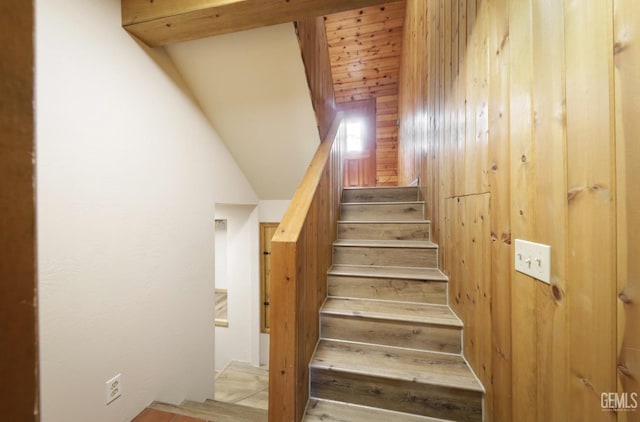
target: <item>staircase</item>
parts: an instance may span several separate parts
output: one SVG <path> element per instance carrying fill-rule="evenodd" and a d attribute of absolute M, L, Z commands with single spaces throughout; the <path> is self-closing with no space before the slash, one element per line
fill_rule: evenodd
<path fill-rule="evenodd" d="M 419 190 L 415 187 L 395 188 L 348 188 L 344 190 L 338 226 L 338 238 L 334 245 L 333 264 L 328 273 L 328 297 L 320 312 L 320 341 L 310 363 L 310 398 L 303 421 L 381 421 L 481 421 L 484 389 L 462 355 L 463 324 L 447 304 L 447 278 L 438 268 L 438 246 L 430 241 L 430 222 L 424 219 L 424 202 L 419 200 Z"/>
<path fill-rule="evenodd" d="M 232 403 L 228 403 L 212 400 L 207 400 L 203 402 L 198 402 L 186 400 L 179 405 L 175 405 L 159 402 L 154 402 L 147 408 L 162 412 L 161 415 L 150 418 L 145 418 L 144 412 L 131 422 L 148 422 L 171 421 L 170 415 L 180 415 L 185 417 L 174 420 L 194 422 L 267 422 L 267 412 L 268 411 Z"/>

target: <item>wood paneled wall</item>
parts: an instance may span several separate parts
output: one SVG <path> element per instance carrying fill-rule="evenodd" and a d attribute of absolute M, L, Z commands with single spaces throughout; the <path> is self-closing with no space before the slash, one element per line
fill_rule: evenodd
<path fill-rule="evenodd" d="M 640 194 L 632 180 L 640 180 L 639 166 L 629 165 L 640 157 L 639 138 L 640 89 L 637 77 L 640 72 L 640 10 L 632 0 L 408 0 L 400 84 L 400 184 L 420 178 L 435 241 L 441 244 L 443 269 L 450 277 L 450 303 L 465 323 L 465 354 L 488 391 L 486 409 L 488 420 L 502 421 L 579 420 L 638 420 L 640 412 L 613 412 L 601 410 L 601 392 L 637 392 L 640 369 L 638 291 L 640 265 L 628 255 L 640 247 Z M 552 281 L 550 286 L 514 271 L 512 239 L 519 238 L 547 244 L 552 246 Z"/>
<path fill-rule="evenodd" d="M 398 114 L 398 95 L 392 95 L 388 96 L 380 96 L 376 98 L 376 186 L 397 186 L 398 182 L 398 172 L 397 168 L 398 156 L 397 144 L 398 134 L 398 128 L 397 124 Z"/>
<path fill-rule="evenodd" d="M 33 41 L 34 25 L 34 6 L 32 1 L 10 0 L 3 3 L 0 18 L 0 40 L 3 50 L 0 66 L 0 144 L 0 376 L 3 384 L 0 390 L 0 414 L 4 420 L 19 421 L 39 421 L 38 378 L 38 357 L 37 322 L 36 246 L 34 170 L 34 49 Z"/>
<path fill-rule="evenodd" d="M 320 139 L 324 139 L 336 115 L 336 105 L 326 31 L 323 17 L 305 18 L 295 23 L 310 92 L 317 120 Z"/>
<path fill-rule="evenodd" d="M 308 366 L 319 337 L 319 310 L 327 295 L 326 273 L 332 262 L 332 244 L 335 239 L 343 179 L 342 169 L 345 134 L 341 124 L 342 115 L 338 114 L 327 136 L 318 149 L 272 240 L 270 363 L 269 378 L 269 418 L 270 422 L 301 421 L 308 397 L 309 374 Z"/>
<path fill-rule="evenodd" d="M 640 72 L 640 9 L 637 2 L 632 0 L 616 0 L 614 4 L 614 54 L 615 76 L 615 138 L 617 154 L 616 169 L 616 183 L 618 196 L 617 213 L 618 327 L 617 338 L 619 355 L 618 362 L 619 392 L 640 392 L 640 338 L 638 326 L 640 325 L 640 260 L 637 255 L 640 250 L 640 189 L 636 183 L 640 178 L 640 88 L 639 76 Z M 633 413 L 623 414 L 630 421 L 640 421 L 640 408 Z"/>

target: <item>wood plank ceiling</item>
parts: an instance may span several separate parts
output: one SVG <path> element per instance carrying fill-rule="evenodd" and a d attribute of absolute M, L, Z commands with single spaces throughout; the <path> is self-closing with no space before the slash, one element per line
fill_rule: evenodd
<path fill-rule="evenodd" d="M 335 94 L 337 103 L 370 99 L 382 96 L 397 95 L 401 52 L 401 44 L 406 4 L 404 0 L 348 11 L 325 16 L 325 22 Z"/>

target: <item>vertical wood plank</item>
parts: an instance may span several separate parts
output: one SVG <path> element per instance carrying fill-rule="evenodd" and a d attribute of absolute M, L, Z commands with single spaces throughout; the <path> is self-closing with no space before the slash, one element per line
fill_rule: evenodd
<path fill-rule="evenodd" d="M 489 61 L 488 57 L 489 51 L 489 13 L 488 0 L 478 0 L 476 12 L 476 28 L 475 33 L 477 37 L 477 59 L 475 65 L 474 79 L 476 79 L 475 114 L 476 128 L 474 136 L 475 148 L 476 156 L 472 158 L 476 161 L 475 165 L 476 169 L 471 178 L 475 180 L 475 185 L 472 192 L 466 193 L 483 193 L 489 191 L 488 168 L 488 154 L 489 132 L 488 107 L 489 101 Z"/>
<path fill-rule="evenodd" d="M 572 418 L 586 421 L 607 420 L 600 407 L 600 393 L 616 391 L 615 354 L 615 286 L 611 280 L 615 280 L 615 181 L 612 92 L 613 73 L 612 68 L 613 61 L 612 1 L 602 0 L 567 1 L 565 5 L 567 141 L 568 220 L 568 277 L 571 281 L 572 292 L 568 297 L 569 339 L 569 410 Z M 591 341 L 595 332 L 598 342 Z M 609 419 L 615 419 L 615 414 L 611 413 Z"/>
<path fill-rule="evenodd" d="M 636 76 L 640 74 L 640 12 L 635 1 L 627 0 L 615 0 L 614 28 L 615 80 L 616 153 L 617 187 L 618 198 L 617 217 L 617 261 L 618 277 L 617 286 L 618 330 L 617 334 L 618 352 L 618 380 L 620 393 L 640 393 L 640 338 L 637 334 L 640 326 L 640 261 L 636 257 L 636 251 L 640 250 L 640 193 L 636 181 L 640 180 L 640 168 L 637 164 L 640 160 L 640 120 L 640 86 Z M 622 421 L 623 415 L 630 421 L 638 419 L 640 415 L 633 417 L 632 412 L 626 413 L 620 412 L 618 420 Z"/>
<path fill-rule="evenodd" d="M 564 39 L 564 15 L 562 2 L 551 0 L 539 0 L 532 3 L 533 64 L 534 140 L 536 171 L 534 188 L 536 197 L 535 210 L 535 241 L 551 245 L 552 286 L 532 280 L 536 290 L 536 341 L 546 347 L 538 347 L 537 358 L 537 412 L 538 418 L 545 420 L 567 420 L 567 383 L 568 377 L 566 327 L 566 303 L 565 298 L 567 289 L 566 266 L 567 239 L 566 164 L 566 126 L 564 108 L 565 94 Z"/>
<path fill-rule="evenodd" d="M 531 187 L 534 182 L 532 131 L 533 120 L 532 99 L 532 75 L 531 0 L 509 0 L 510 65 L 510 109 L 511 215 L 512 233 L 515 238 L 532 239 L 534 232 L 534 199 Z M 530 405 L 537 402 L 537 360 L 535 284 L 531 278 L 521 273 L 513 271 L 512 276 L 512 358 L 514 365 L 512 370 L 513 384 L 513 419 L 520 421 L 538 421 L 537 406 Z"/>
<path fill-rule="evenodd" d="M 493 366 L 494 421 L 513 420 L 511 410 L 512 394 L 511 361 L 511 278 L 512 246 L 510 218 L 510 208 L 509 115 L 509 67 L 510 49 L 508 0 L 490 0 L 490 68 L 489 125 L 491 132 L 489 147 L 489 171 L 490 194 L 492 256 L 491 278 Z"/>
<path fill-rule="evenodd" d="M 295 243 L 274 242 L 272 244 L 272 281 L 271 310 L 270 352 L 269 391 L 274 393 L 269 395 L 269 420 L 273 422 L 281 420 L 293 421 L 296 413 L 295 393 L 296 389 L 295 379 L 296 375 L 297 325 L 297 302 L 298 298 L 297 285 L 297 272 L 296 268 L 297 256 Z"/>
<path fill-rule="evenodd" d="M 34 181 L 34 51 L 33 44 L 34 22 L 34 6 L 32 1 L 9 0 L 3 3 L 0 18 L 0 40 L 3 50 L 0 66 L 0 131 L 0 268 L 0 342 L 1 346 L 0 377 L 4 382 L 0 399 L 0 414 L 5 420 L 20 421 L 39 421 L 38 366 L 36 254 L 36 213 Z"/>
<path fill-rule="evenodd" d="M 467 29 L 467 2 L 472 0 L 459 0 L 457 13 L 453 13 L 453 19 L 456 23 L 455 30 L 459 35 L 457 44 L 454 48 L 453 55 L 457 52 L 457 65 L 452 77 L 454 78 L 452 96 L 455 100 L 455 104 L 452 116 L 452 124 L 454 129 L 451 137 L 454 141 L 455 145 L 451 159 L 453 163 L 453 172 L 452 179 L 453 187 L 452 196 L 464 195 L 465 171 L 465 161 L 466 157 L 465 153 L 466 131 L 467 85 L 465 76 L 467 71 L 467 42 L 468 38 Z"/>

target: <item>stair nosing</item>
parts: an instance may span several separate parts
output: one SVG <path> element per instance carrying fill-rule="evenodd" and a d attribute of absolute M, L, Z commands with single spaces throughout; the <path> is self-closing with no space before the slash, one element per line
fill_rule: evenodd
<path fill-rule="evenodd" d="M 337 223 L 340 224 L 430 224 L 432 220 L 338 220 Z"/>
<path fill-rule="evenodd" d="M 429 240 L 401 240 L 395 239 L 381 240 L 359 239 L 337 239 L 333 244 L 334 247 L 359 247 L 382 248 L 395 248 L 418 249 L 439 249 L 437 244 Z"/>
<path fill-rule="evenodd" d="M 386 201 L 378 202 L 380 201 L 372 202 L 341 202 L 340 204 L 341 206 L 346 205 L 350 206 L 355 205 L 367 205 L 365 206 L 374 205 L 388 205 L 411 204 L 417 204 L 424 205 L 426 201 L 421 201 L 418 200 L 414 201 Z"/>
<path fill-rule="evenodd" d="M 412 382 L 424 385 L 432 385 L 469 391 L 481 394 L 485 393 L 483 386 L 478 381 L 477 377 L 461 354 L 446 354 L 463 360 L 465 366 L 472 376 L 473 382 L 478 385 L 458 385 L 435 380 L 419 380 L 415 377 L 407 376 L 403 376 L 400 374 L 381 374 L 380 371 L 376 372 L 377 366 L 371 365 L 365 369 L 357 369 L 349 368 L 344 365 L 336 366 L 336 363 L 328 363 L 316 362 L 315 353 L 309 364 L 309 369 L 313 368 L 345 373 L 349 373 L 387 379 L 406 382 Z M 381 345 L 365 343 L 356 343 L 348 341 L 341 341 L 342 344 L 356 344 L 372 348 L 383 349 L 390 348 L 385 345 Z M 396 348 L 393 349 L 405 350 L 424 355 L 435 355 L 430 351 Z M 318 343 L 318 349 L 322 342 L 336 342 L 332 339 L 321 339 Z"/>
<path fill-rule="evenodd" d="M 448 282 L 448 278 L 440 269 L 436 268 L 425 267 L 422 269 L 429 271 L 438 271 L 440 275 L 439 279 L 428 275 L 401 274 L 402 270 L 418 270 L 422 267 L 378 266 L 355 265 L 343 264 L 334 264 L 327 271 L 327 275 L 332 276 L 359 277 L 411 280 L 421 281 L 444 282 Z M 376 271 L 381 270 L 395 270 L 395 269 L 399 270 L 397 274 L 382 274 Z M 356 270 L 355 272 L 349 272 L 342 269 L 346 267 Z M 337 266 L 340 268 L 333 268 Z"/>
<path fill-rule="evenodd" d="M 346 190 L 361 190 L 363 191 L 377 189 L 386 189 L 390 190 L 397 189 L 418 190 L 420 188 L 417 186 L 377 186 L 373 187 L 361 186 L 346 186 L 341 189 Z"/>

